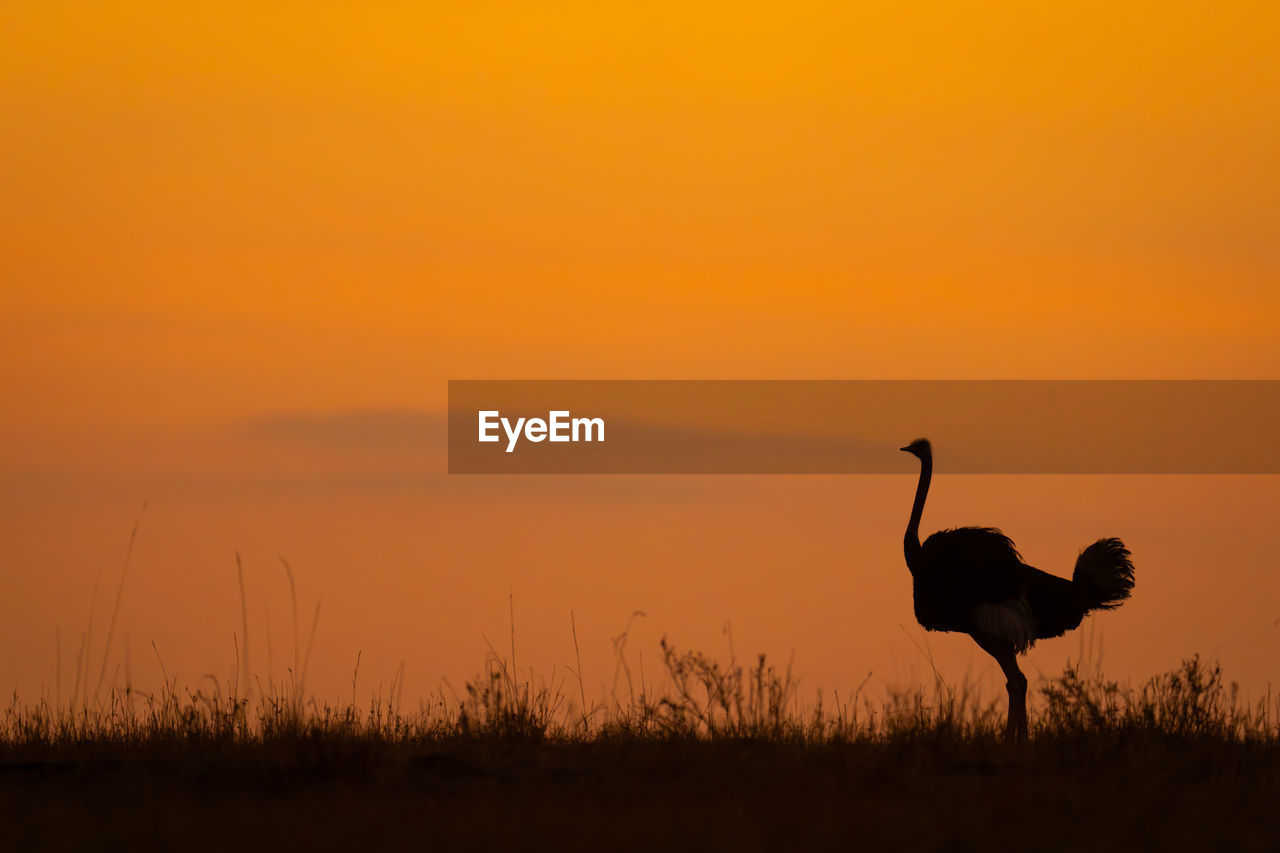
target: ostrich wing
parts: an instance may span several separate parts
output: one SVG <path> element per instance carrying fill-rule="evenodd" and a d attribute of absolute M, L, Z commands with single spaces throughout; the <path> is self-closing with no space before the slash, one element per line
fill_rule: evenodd
<path fill-rule="evenodd" d="M 936 532 L 927 538 L 922 547 L 924 562 L 933 569 L 935 582 L 939 583 L 956 604 L 965 604 L 971 607 L 983 603 L 1000 603 L 1018 597 L 1022 590 L 1022 579 L 1028 567 L 1010 539 L 996 528 L 962 527 Z"/>
<path fill-rule="evenodd" d="M 926 627 L 986 634 L 1008 640 L 1020 651 L 1028 647 L 1037 635 L 1037 621 L 1026 596 L 1025 581 L 1028 574 L 1036 571 L 1024 563 L 1010 539 L 994 528 L 966 527 L 936 532 L 923 543 L 922 554 L 927 574 L 917 591 L 917 616 Z"/>

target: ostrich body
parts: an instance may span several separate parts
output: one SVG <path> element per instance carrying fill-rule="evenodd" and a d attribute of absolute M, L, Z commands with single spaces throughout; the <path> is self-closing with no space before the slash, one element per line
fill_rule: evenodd
<path fill-rule="evenodd" d="M 1038 639 L 1057 637 L 1077 627 L 1089 611 L 1119 607 L 1134 587 L 1134 572 L 1129 553 L 1120 539 L 1104 537 L 1079 554 L 1071 581 L 1027 566 L 1009 538 L 996 528 L 964 527 L 936 532 L 920 543 L 919 526 L 932 475 L 932 454 L 929 440 L 919 439 L 900 449 L 919 457 L 921 464 L 919 481 L 904 540 L 905 559 L 913 578 L 914 609 L 917 620 L 927 630 L 967 633 L 998 662 L 1006 678 L 1009 698 L 1007 732 L 1011 738 L 1027 738 L 1026 692 L 1027 681 L 1017 664 L 1017 655 L 1025 653 Z"/>

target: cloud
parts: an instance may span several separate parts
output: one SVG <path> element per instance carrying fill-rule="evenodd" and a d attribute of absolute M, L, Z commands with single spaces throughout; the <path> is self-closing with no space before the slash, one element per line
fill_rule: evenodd
<path fill-rule="evenodd" d="M 243 424 L 241 434 L 245 437 L 304 448 L 323 450 L 344 454 L 359 453 L 403 453 L 444 455 L 447 441 L 447 419 L 444 414 L 426 411 L 393 409 L 389 410 L 353 410 L 322 413 L 288 413 L 256 418 Z"/>

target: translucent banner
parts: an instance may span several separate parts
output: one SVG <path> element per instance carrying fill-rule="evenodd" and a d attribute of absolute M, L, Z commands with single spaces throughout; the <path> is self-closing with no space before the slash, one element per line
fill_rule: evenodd
<path fill-rule="evenodd" d="M 915 472 L 918 462 L 897 449 L 921 436 L 932 440 L 938 474 L 1280 474 L 1275 438 L 1280 430 L 1280 382 L 1267 380 L 1179 381 L 929 381 L 547 380 L 524 381 L 454 380 L 449 383 L 448 444 L 450 474 L 886 474 Z"/>

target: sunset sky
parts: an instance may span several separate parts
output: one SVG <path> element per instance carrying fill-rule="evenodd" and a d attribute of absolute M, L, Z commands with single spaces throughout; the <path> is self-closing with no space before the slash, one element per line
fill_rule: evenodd
<path fill-rule="evenodd" d="M 574 662 L 569 610 L 575 611 L 588 696 L 610 689 L 616 637 L 638 609 L 628 650 L 655 676 L 658 637 L 725 654 L 729 622 L 738 654 L 794 655 L 806 690 L 929 679 L 900 547 L 915 481 L 902 477 L 460 478 L 445 474 L 446 380 L 474 378 L 1280 378 L 1280 58 L 1280 8 L 1258 3 L 557 4 L 217 3 L 12 3 L 0 16 L 0 528 L 3 544 L 0 688 L 33 698 L 69 685 L 99 580 L 91 655 L 95 681 L 131 526 L 147 500 L 107 671 L 157 684 L 156 652 L 186 683 L 231 672 L 241 623 L 234 553 L 244 559 L 252 664 L 264 681 L 293 661 L 287 584 L 277 553 L 295 566 L 305 619 L 322 596 L 311 685 L 324 695 L 346 696 L 359 652 L 362 695 L 406 662 L 408 701 L 475 673 L 490 641 L 505 650 L 514 600 L 519 663 L 548 674 Z M 1275 477 L 938 477 L 923 526 L 1000 525 L 1034 566 L 1066 575 L 1079 549 L 1101 535 L 1121 535 L 1134 551 L 1139 587 L 1124 609 L 1092 618 L 1112 677 L 1141 679 L 1195 652 L 1216 656 L 1254 697 L 1280 676 L 1279 483 Z M 946 678 L 994 677 L 994 665 L 964 637 L 927 636 Z M 1081 642 L 1077 634 L 1036 647 L 1024 668 L 1053 674 Z"/>

